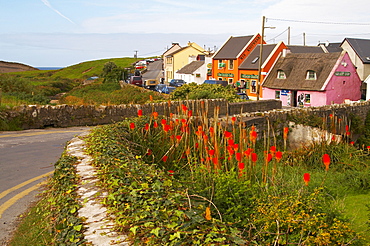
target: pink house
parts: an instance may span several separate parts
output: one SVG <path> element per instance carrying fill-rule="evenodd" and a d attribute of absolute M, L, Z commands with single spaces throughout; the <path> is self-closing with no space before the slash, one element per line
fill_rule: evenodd
<path fill-rule="evenodd" d="M 262 84 L 263 95 L 263 99 L 276 99 L 281 100 L 283 106 L 303 107 L 328 105 L 333 104 L 340 104 L 347 100 L 358 101 L 361 97 L 361 81 L 352 62 L 346 51 L 334 53 L 288 53 L 281 56 Z"/>

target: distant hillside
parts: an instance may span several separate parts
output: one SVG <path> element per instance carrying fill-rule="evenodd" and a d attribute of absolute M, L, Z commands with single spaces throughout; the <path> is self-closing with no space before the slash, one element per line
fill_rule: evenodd
<path fill-rule="evenodd" d="M 27 71 L 37 70 L 39 69 L 23 64 L 19 63 L 11 62 L 0 61 L 0 73 L 18 72 Z"/>

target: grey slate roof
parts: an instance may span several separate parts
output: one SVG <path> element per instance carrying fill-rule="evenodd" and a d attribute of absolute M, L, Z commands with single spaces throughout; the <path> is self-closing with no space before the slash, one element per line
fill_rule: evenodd
<path fill-rule="evenodd" d="M 323 49 L 321 47 L 317 46 L 307 46 L 291 45 L 287 45 L 287 47 L 291 52 L 292 53 L 324 53 Z"/>
<path fill-rule="evenodd" d="M 344 50 L 340 47 L 341 43 L 330 43 L 326 46 L 325 44 L 325 47 L 329 53 L 336 52 L 340 52 Z"/>
<path fill-rule="evenodd" d="M 255 36 L 251 35 L 250 36 L 246 36 L 232 37 L 225 43 L 213 58 L 214 60 L 231 59 L 236 59 L 238 54 L 239 54 L 248 43 L 248 42 Z"/>
<path fill-rule="evenodd" d="M 289 53 L 284 57 L 280 57 L 275 65 L 266 78 L 263 84 L 264 87 L 275 89 L 298 90 L 303 90 L 320 91 L 329 75 L 335 65 L 341 54 L 340 51 L 336 53 Z M 316 71 L 317 80 L 306 80 L 306 76 L 308 70 Z M 286 79 L 278 79 L 277 76 L 278 70 L 282 70 L 286 75 Z"/>
<path fill-rule="evenodd" d="M 241 64 L 240 63 L 239 69 L 254 70 L 258 70 L 259 62 L 260 48 L 260 44 L 256 46 L 256 47 Z M 267 45 L 263 45 L 262 64 L 263 64 L 268 57 L 276 46 L 276 44 L 271 44 L 269 45 L 265 44 Z M 258 56 L 258 60 L 257 61 L 253 63 L 253 62 Z"/>
<path fill-rule="evenodd" d="M 370 40 L 368 39 L 347 38 L 346 38 L 345 39 L 342 43 L 346 41 L 348 42 L 353 49 L 364 64 L 370 64 Z"/>
<path fill-rule="evenodd" d="M 194 61 L 190 63 L 184 66 L 184 67 L 177 71 L 177 73 L 187 74 L 191 74 L 195 71 L 205 63 L 205 61 Z"/>

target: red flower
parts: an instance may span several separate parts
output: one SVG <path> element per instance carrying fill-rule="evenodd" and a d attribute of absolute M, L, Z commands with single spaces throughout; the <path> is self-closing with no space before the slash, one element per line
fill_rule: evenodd
<path fill-rule="evenodd" d="M 279 162 L 282 158 L 282 152 L 281 151 L 277 151 L 275 155 L 276 160 Z"/>
<path fill-rule="evenodd" d="M 215 150 L 213 149 L 212 149 L 208 151 L 209 155 L 212 156 L 215 154 Z"/>
<path fill-rule="evenodd" d="M 153 127 L 156 128 L 158 127 L 158 123 L 155 121 L 154 120 Z"/>
<path fill-rule="evenodd" d="M 270 148 L 270 152 L 272 156 L 274 156 L 276 151 L 276 147 L 275 146 L 271 146 Z"/>
<path fill-rule="evenodd" d="M 284 139 L 288 139 L 287 138 L 289 132 L 289 128 L 288 127 L 284 127 L 283 136 Z"/>
<path fill-rule="evenodd" d="M 238 162 L 240 162 L 242 158 L 242 156 L 240 152 L 236 152 L 238 153 L 235 153 L 235 157 Z"/>
<path fill-rule="evenodd" d="M 155 120 L 156 118 L 157 120 L 158 114 L 158 112 L 153 112 L 152 114 Z"/>
<path fill-rule="evenodd" d="M 330 161 L 330 156 L 328 154 L 324 154 L 322 157 L 323 165 L 324 163 L 326 171 L 330 170 L 329 169 Z"/>
<path fill-rule="evenodd" d="M 144 127 L 145 130 L 149 130 L 149 124 L 147 122 Z"/>
<path fill-rule="evenodd" d="M 177 135 L 176 138 L 179 143 L 182 137 L 181 135 Z"/>
<path fill-rule="evenodd" d="M 211 127 L 209 128 L 209 132 L 211 135 L 214 134 L 214 129 L 215 128 Z"/>
<path fill-rule="evenodd" d="M 161 122 L 162 125 L 165 125 L 167 123 L 166 119 L 162 119 Z"/>
<path fill-rule="evenodd" d="M 258 157 L 256 153 L 252 153 L 251 156 L 253 164 L 254 163 L 256 163 L 258 159 Z"/>
<path fill-rule="evenodd" d="M 270 162 L 272 160 L 272 156 L 269 152 L 269 154 L 267 154 L 266 159 L 267 162 Z"/>
<path fill-rule="evenodd" d="M 229 131 L 224 131 L 224 134 L 225 138 L 231 138 L 232 137 L 232 133 L 228 132 Z"/>
<path fill-rule="evenodd" d="M 151 154 L 152 156 L 152 150 L 150 149 L 148 149 L 146 155 L 150 156 Z"/>
<path fill-rule="evenodd" d="M 192 110 L 189 110 L 188 113 L 188 117 L 191 117 L 192 115 Z"/>
<path fill-rule="evenodd" d="M 235 124 L 236 120 L 236 117 L 233 117 L 231 118 L 232 124 Z"/>
<path fill-rule="evenodd" d="M 173 176 L 174 175 L 174 171 L 173 170 L 169 170 L 169 172 L 168 170 L 169 176 Z"/>
<path fill-rule="evenodd" d="M 228 138 L 228 145 L 233 146 L 234 145 L 234 141 L 231 137 L 229 140 Z"/>
<path fill-rule="evenodd" d="M 243 171 L 245 167 L 244 163 L 240 162 L 238 163 L 239 173 L 239 177 L 241 177 L 243 173 Z"/>
<path fill-rule="evenodd" d="M 135 123 L 130 123 L 130 129 L 133 129 L 131 130 L 135 129 Z"/>
<path fill-rule="evenodd" d="M 162 157 L 162 161 L 165 162 L 166 162 L 168 158 L 169 157 L 165 155 L 165 156 Z"/>
<path fill-rule="evenodd" d="M 182 109 L 184 112 L 188 110 L 188 109 L 186 105 L 182 105 Z"/>
<path fill-rule="evenodd" d="M 306 186 L 308 186 L 308 184 L 310 180 L 310 174 L 308 173 L 304 173 L 303 178 L 304 181 Z"/>
<path fill-rule="evenodd" d="M 170 125 L 165 124 L 164 126 L 163 124 L 163 129 L 166 133 L 167 132 L 171 129 Z"/>
<path fill-rule="evenodd" d="M 253 130 L 251 131 L 250 132 L 250 140 L 251 142 L 255 143 L 257 138 L 257 132 Z"/>
<path fill-rule="evenodd" d="M 249 158 L 252 152 L 252 150 L 253 149 L 249 148 L 243 152 L 244 155 L 248 158 Z"/>
<path fill-rule="evenodd" d="M 349 126 L 347 124 L 345 127 L 346 132 L 350 131 L 349 130 Z"/>
<path fill-rule="evenodd" d="M 195 148 L 198 149 L 199 147 L 199 143 L 195 143 Z"/>

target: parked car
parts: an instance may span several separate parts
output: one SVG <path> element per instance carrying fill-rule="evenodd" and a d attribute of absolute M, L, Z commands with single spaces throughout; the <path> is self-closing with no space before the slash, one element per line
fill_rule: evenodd
<path fill-rule="evenodd" d="M 130 79 L 129 83 L 137 86 L 143 86 L 143 84 L 142 77 L 140 76 L 131 76 Z"/>
<path fill-rule="evenodd" d="M 181 79 L 172 79 L 169 83 L 170 86 L 179 87 L 187 83 L 183 80 Z"/>
<path fill-rule="evenodd" d="M 219 80 L 206 80 L 202 83 L 205 84 L 219 84 L 223 86 L 227 86 L 228 84 L 228 82 L 227 81 Z"/>
<path fill-rule="evenodd" d="M 155 88 L 159 83 L 157 79 L 147 79 L 149 80 L 145 80 L 144 83 L 144 88 L 152 90 L 156 89 Z"/>
<path fill-rule="evenodd" d="M 158 92 L 162 93 L 163 89 L 168 85 L 162 84 L 158 84 L 156 85 L 154 90 Z"/>
<path fill-rule="evenodd" d="M 173 92 L 176 88 L 177 87 L 170 86 L 166 86 L 165 88 L 164 86 L 162 93 L 169 94 Z"/>

